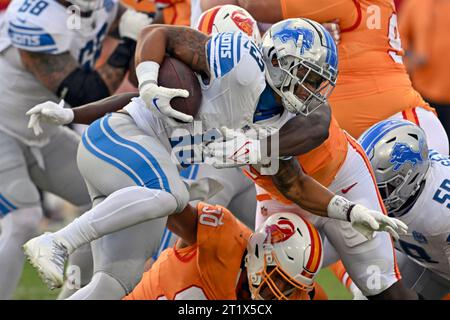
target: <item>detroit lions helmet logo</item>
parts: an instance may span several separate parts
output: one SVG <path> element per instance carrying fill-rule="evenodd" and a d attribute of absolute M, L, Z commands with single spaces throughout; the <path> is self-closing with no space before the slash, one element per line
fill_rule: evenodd
<path fill-rule="evenodd" d="M 273 39 L 279 39 L 283 43 L 285 43 L 292 39 L 297 45 L 300 37 L 302 37 L 302 41 L 301 54 L 304 54 L 305 49 L 310 50 L 314 43 L 314 32 L 305 28 L 300 28 L 290 27 L 291 23 L 287 23 L 282 26 L 280 30 L 273 34 Z"/>
<path fill-rule="evenodd" d="M 395 164 L 393 170 L 398 171 L 402 165 L 408 162 L 415 166 L 419 162 L 423 161 L 421 153 L 413 151 L 410 146 L 404 143 L 396 143 L 392 149 L 390 163 Z"/>

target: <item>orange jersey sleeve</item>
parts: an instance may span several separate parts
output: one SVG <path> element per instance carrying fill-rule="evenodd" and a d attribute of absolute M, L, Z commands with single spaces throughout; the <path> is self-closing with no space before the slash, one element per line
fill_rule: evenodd
<path fill-rule="evenodd" d="M 335 20 L 339 20 L 340 25 L 343 30 L 349 29 L 358 24 L 360 17 L 357 9 L 357 1 L 349 0 L 313 0 L 315 1 L 307 0 L 282 0 L 280 1 L 283 17 L 285 19 L 302 17 L 311 19 L 322 23 Z"/>
<path fill-rule="evenodd" d="M 179 1 L 171 1 L 174 3 L 163 9 L 164 24 L 184 26 L 190 26 L 190 22 L 191 8 L 190 0 L 183 0 Z"/>
<path fill-rule="evenodd" d="M 327 22 L 338 18 L 341 29 L 341 40 L 338 46 L 339 66 L 339 74 L 336 87 L 329 99 L 334 115 L 342 128 L 357 138 L 362 132 L 375 123 L 385 119 L 404 109 L 427 105 L 413 88 L 403 63 L 403 52 L 398 24 L 398 18 L 393 0 L 343 0 L 339 1 L 331 0 L 311 1 L 281 0 L 285 17 L 307 17 L 320 22 Z"/>
<path fill-rule="evenodd" d="M 318 147 L 307 153 L 298 157 L 298 159 L 304 171 L 324 186 L 329 186 L 344 162 L 346 157 L 348 146 L 346 134 L 339 126 L 334 117 L 332 117 L 329 130 L 329 136 L 327 140 Z M 244 171 L 244 173 L 258 185 L 264 189 L 274 198 L 284 203 L 292 203 L 283 196 L 273 184 L 271 176 L 263 175 L 250 166 L 250 171 Z M 257 200 L 264 200 L 260 195 Z"/>
<path fill-rule="evenodd" d="M 236 299 L 236 283 L 248 239 L 252 232 L 234 217 L 228 210 L 223 207 L 199 203 L 197 208 L 198 216 L 197 244 L 183 248 L 169 248 L 164 251 L 153 265 L 149 271 L 145 272 L 140 282 L 130 294 L 124 300 L 149 300 L 162 299 L 166 300 L 187 299 Z"/>

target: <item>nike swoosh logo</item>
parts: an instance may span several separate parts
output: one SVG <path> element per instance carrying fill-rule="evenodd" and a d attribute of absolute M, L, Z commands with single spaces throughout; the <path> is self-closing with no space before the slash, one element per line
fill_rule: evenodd
<path fill-rule="evenodd" d="M 358 182 L 357 182 L 353 184 L 347 188 L 342 189 L 341 192 L 344 194 L 348 193 Z"/>
<path fill-rule="evenodd" d="M 18 21 L 24 24 L 28 21 L 25 19 L 17 18 Z"/>
<path fill-rule="evenodd" d="M 244 145 L 237 150 L 230 158 L 230 159 L 234 160 L 240 157 L 244 156 L 250 153 L 250 150 L 246 147 L 250 142 L 247 141 Z M 239 151 L 240 153 L 244 147 L 245 149 L 245 151 L 239 155 L 238 156 Z"/>
<path fill-rule="evenodd" d="M 157 100 L 160 98 L 154 98 L 152 102 L 153 102 L 154 106 L 156 107 L 159 112 L 161 112 L 157 104 Z"/>

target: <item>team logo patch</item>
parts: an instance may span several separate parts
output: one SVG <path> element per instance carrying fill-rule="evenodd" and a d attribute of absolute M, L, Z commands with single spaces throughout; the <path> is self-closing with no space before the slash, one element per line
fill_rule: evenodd
<path fill-rule="evenodd" d="M 278 39 L 282 42 L 285 43 L 291 40 L 298 44 L 301 36 L 302 45 L 301 50 L 301 54 L 303 54 L 305 50 L 310 50 L 314 43 L 314 35 L 312 31 L 305 28 L 300 28 L 290 27 L 290 23 L 287 23 L 281 30 L 273 34 L 273 39 Z"/>
<path fill-rule="evenodd" d="M 252 20 L 244 15 L 241 11 L 235 11 L 231 13 L 231 18 L 236 25 L 240 29 L 247 34 L 247 35 L 252 36 L 254 28 L 254 25 Z"/>
<path fill-rule="evenodd" d="M 412 150 L 410 146 L 404 143 L 396 143 L 392 151 L 391 156 L 390 163 L 395 164 L 393 170 L 398 171 L 401 167 L 401 166 L 407 162 L 411 163 L 413 167 L 419 162 L 423 161 L 422 155 L 418 152 Z"/>
<path fill-rule="evenodd" d="M 265 240 L 266 242 L 270 242 L 272 244 L 283 242 L 289 239 L 295 232 L 295 228 L 291 221 L 286 220 L 282 220 L 275 224 L 274 224 L 266 226 L 265 231 L 267 235 Z"/>

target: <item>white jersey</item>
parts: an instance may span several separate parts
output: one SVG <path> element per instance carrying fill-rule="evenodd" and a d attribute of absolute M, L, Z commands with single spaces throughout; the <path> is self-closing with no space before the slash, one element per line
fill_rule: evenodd
<path fill-rule="evenodd" d="M 261 94 L 266 86 L 264 70 L 265 66 L 260 52 L 252 40 L 242 33 L 222 33 L 213 35 L 207 44 L 206 49 L 211 77 L 207 85 L 200 80 L 202 95 L 202 100 L 198 115 L 195 120 L 201 120 L 204 131 L 225 126 L 230 128 L 239 129 L 252 124 Z M 187 134 L 201 134 L 203 130 L 195 130 L 194 124 L 182 126 L 175 131 L 146 109 L 144 102 L 138 97 L 125 108 L 134 119 L 139 128 L 150 134 L 157 134 L 165 145 L 169 138 L 172 147 L 180 141 L 179 136 Z M 180 135 L 176 132 L 186 132 Z"/>
<path fill-rule="evenodd" d="M 424 188 L 415 204 L 407 213 L 398 218 L 408 225 L 408 234 L 400 237 L 400 240 L 396 242 L 396 248 L 400 250 L 406 254 L 417 263 L 427 268 L 445 278 L 450 280 L 450 159 L 431 149 L 429 157 L 431 164 L 426 180 Z"/>
<path fill-rule="evenodd" d="M 90 18 L 79 19 L 66 10 L 68 9 L 54 0 L 13 0 L 6 11 L 0 33 L 0 95 L 2 99 L 0 106 L 0 130 L 17 138 L 28 145 L 41 146 L 47 143 L 50 135 L 54 133 L 54 128 L 44 125 L 44 134 L 37 138 L 31 129 L 27 129 L 28 118 L 24 113 L 38 103 L 50 100 L 58 102 L 58 98 L 38 81 L 31 73 L 23 68 L 18 49 L 45 54 L 57 54 L 68 52 L 74 57 L 85 70 L 92 69 L 100 54 L 103 41 L 117 14 L 118 0 L 102 0 L 102 7 L 95 11 Z"/>

